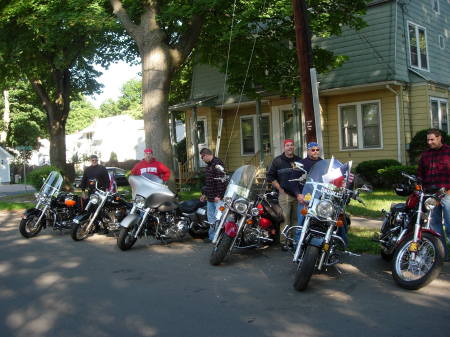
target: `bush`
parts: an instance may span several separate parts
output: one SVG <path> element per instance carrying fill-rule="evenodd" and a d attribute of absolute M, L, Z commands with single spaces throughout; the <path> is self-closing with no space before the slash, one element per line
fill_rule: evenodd
<path fill-rule="evenodd" d="M 360 175 L 366 180 L 374 187 L 384 186 L 383 183 L 379 174 L 378 175 L 378 170 L 386 168 L 392 166 L 397 166 L 402 165 L 397 160 L 389 159 L 382 159 L 380 160 L 373 160 L 361 162 L 355 169 L 355 172 Z"/>
<path fill-rule="evenodd" d="M 410 142 L 410 146 L 408 152 L 411 163 L 416 164 L 418 161 L 422 152 L 428 149 L 427 140 L 427 131 L 430 129 L 425 129 L 416 133 Z M 450 137 L 445 131 L 441 130 L 440 131 L 443 135 L 442 139 L 443 143 L 450 144 Z"/>
<path fill-rule="evenodd" d="M 408 166 L 402 165 L 397 165 L 395 166 L 391 166 L 383 169 L 379 169 L 378 172 L 384 187 L 390 187 L 394 184 L 400 182 L 406 179 L 401 175 L 401 171 L 411 175 L 417 175 L 417 166 L 415 165 Z"/>
<path fill-rule="evenodd" d="M 186 137 L 176 144 L 175 145 L 176 158 L 177 158 L 180 163 L 185 163 L 187 160 Z"/>
<path fill-rule="evenodd" d="M 27 183 L 32 185 L 35 189 L 39 190 L 42 187 L 43 183 L 51 171 L 56 171 L 60 172 L 60 171 L 57 167 L 51 166 L 44 166 L 37 168 L 30 172 L 27 177 Z"/>

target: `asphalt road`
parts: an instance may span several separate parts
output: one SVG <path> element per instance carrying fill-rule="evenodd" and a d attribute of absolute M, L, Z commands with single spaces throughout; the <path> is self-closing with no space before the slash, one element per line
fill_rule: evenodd
<path fill-rule="evenodd" d="M 274 248 L 235 254 L 224 264 L 218 267 L 210 266 L 208 262 L 211 246 L 199 240 L 189 240 L 165 246 L 150 240 L 140 240 L 132 250 L 123 253 L 116 247 L 115 238 L 96 235 L 82 242 L 73 242 L 69 235 L 47 230 L 35 238 L 26 240 L 18 232 L 19 213 L 0 213 L 0 337 L 41 337 L 166 336 L 225 337 L 272 336 L 276 337 L 299 336 L 408 336 L 449 336 L 450 306 L 450 264 L 446 264 L 440 278 L 418 291 L 403 290 L 395 285 L 390 274 L 389 265 L 376 256 L 349 257 L 346 264 L 340 265 L 341 275 L 334 268 L 325 274 L 314 275 L 306 292 L 300 293 L 292 288 L 294 268 L 289 254 Z"/>

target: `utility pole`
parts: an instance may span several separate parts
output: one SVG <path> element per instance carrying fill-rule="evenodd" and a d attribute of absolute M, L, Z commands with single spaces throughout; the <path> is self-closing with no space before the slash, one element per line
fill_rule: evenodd
<path fill-rule="evenodd" d="M 297 55 L 299 67 L 300 81 L 302 92 L 302 100 L 303 106 L 302 108 L 305 118 L 306 142 L 317 141 L 316 130 L 311 82 L 310 68 L 312 67 L 312 51 L 309 31 L 307 21 L 306 7 L 305 0 L 292 0 L 294 16 L 296 39 Z"/>

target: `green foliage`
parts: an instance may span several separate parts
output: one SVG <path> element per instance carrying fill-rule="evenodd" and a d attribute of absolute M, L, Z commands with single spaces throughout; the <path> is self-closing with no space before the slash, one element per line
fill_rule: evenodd
<path fill-rule="evenodd" d="M 94 107 L 92 103 L 86 99 L 83 95 L 80 99 L 71 102 L 71 112 L 67 120 L 66 129 L 66 134 L 71 134 L 81 130 L 87 127 L 100 115 L 100 111 Z"/>
<path fill-rule="evenodd" d="M 193 69 L 192 66 L 192 59 L 189 59 L 183 67 L 179 68 L 172 78 L 169 95 L 169 105 L 173 105 L 179 103 L 184 102 L 188 100 L 191 92 L 192 74 Z"/>
<path fill-rule="evenodd" d="M 38 190 L 42 187 L 43 183 L 51 171 L 57 171 L 61 172 L 57 167 L 51 166 L 42 166 L 30 172 L 27 177 L 27 182 L 32 185 L 32 186 Z"/>
<path fill-rule="evenodd" d="M 176 156 L 179 162 L 181 163 L 185 163 L 187 159 L 186 142 L 186 138 L 185 138 L 180 141 L 181 142 L 176 143 L 175 148 Z"/>
<path fill-rule="evenodd" d="M 416 133 L 410 142 L 410 146 L 408 152 L 410 159 L 410 163 L 417 163 L 419 159 L 422 152 L 428 149 L 427 140 L 427 131 L 430 129 L 425 129 Z M 440 130 L 443 136 L 442 141 L 447 144 L 450 144 L 450 137 L 444 130 Z"/>
<path fill-rule="evenodd" d="M 361 193 L 361 197 L 366 205 L 360 204 L 359 202 L 352 200 L 347 208 L 347 210 L 351 215 L 355 216 L 359 216 L 375 218 L 381 218 L 383 215 L 381 211 L 382 209 L 389 210 L 392 203 L 404 202 L 405 198 L 397 196 L 394 192 L 392 188 L 388 189 L 384 188 L 375 190 L 371 193 Z"/>
<path fill-rule="evenodd" d="M 417 175 L 417 166 L 415 165 L 408 166 L 402 165 L 398 165 L 396 166 L 392 166 L 381 169 L 377 171 L 383 186 L 388 187 L 405 179 L 401 176 L 401 171 L 411 175 Z"/>
<path fill-rule="evenodd" d="M 382 182 L 378 170 L 383 169 L 387 167 L 401 165 L 397 160 L 389 159 L 384 159 L 380 160 L 363 161 L 355 168 L 355 172 L 360 175 L 375 187 L 378 186 L 382 186 Z"/>

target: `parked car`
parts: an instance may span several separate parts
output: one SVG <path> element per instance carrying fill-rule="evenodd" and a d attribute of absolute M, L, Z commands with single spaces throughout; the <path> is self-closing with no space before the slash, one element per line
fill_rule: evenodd
<path fill-rule="evenodd" d="M 117 186 L 125 186 L 129 185 L 128 180 L 126 176 L 126 171 L 123 169 L 116 167 L 105 167 L 108 171 L 108 173 L 114 172 L 116 181 L 117 182 Z M 76 177 L 74 181 L 73 186 L 77 188 L 81 185 L 82 175 L 80 175 Z"/>

